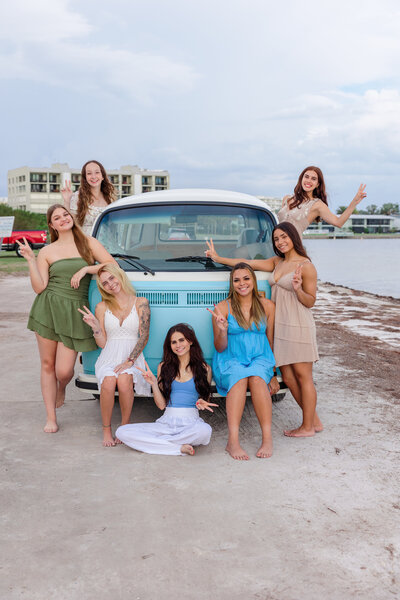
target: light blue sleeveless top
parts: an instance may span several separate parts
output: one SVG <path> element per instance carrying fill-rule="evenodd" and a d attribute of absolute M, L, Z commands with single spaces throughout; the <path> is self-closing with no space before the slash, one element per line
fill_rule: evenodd
<path fill-rule="evenodd" d="M 193 376 L 191 379 L 185 382 L 179 382 L 175 380 L 172 382 L 171 389 L 171 394 L 168 406 L 177 408 L 190 407 L 190 408 L 195 407 L 197 401 L 199 397 L 199 395 L 196 389 Z"/>

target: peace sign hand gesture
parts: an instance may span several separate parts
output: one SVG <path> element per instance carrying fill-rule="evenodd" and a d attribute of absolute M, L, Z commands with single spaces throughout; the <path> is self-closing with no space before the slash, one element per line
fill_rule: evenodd
<path fill-rule="evenodd" d="M 199 410 L 207 410 L 211 412 L 214 412 L 212 408 L 209 408 L 213 406 L 217 408 L 218 404 L 208 402 L 201 398 L 199 398 L 196 403 L 196 408 Z"/>
<path fill-rule="evenodd" d="M 208 249 L 205 251 L 205 255 L 210 258 L 215 262 L 219 262 L 218 259 L 220 258 L 215 249 L 214 246 L 212 238 L 210 240 L 206 240 L 206 244 Z"/>
<path fill-rule="evenodd" d="M 92 329 L 92 330 L 97 332 L 102 329 L 101 328 L 100 323 L 99 321 L 91 311 L 85 306 L 83 311 L 79 307 L 78 310 L 83 316 L 83 321 L 89 325 Z"/>
<path fill-rule="evenodd" d="M 301 274 L 302 269 L 302 265 L 299 265 L 294 272 L 293 278 L 292 281 L 292 286 L 295 292 L 302 288 L 302 272 Z"/>
<path fill-rule="evenodd" d="M 368 195 L 365 193 L 366 185 L 367 184 L 361 184 L 354 198 L 353 197 L 353 202 L 356 206 L 357 205 Z"/>
<path fill-rule="evenodd" d="M 144 360 L 146 369 L 144 370 L 139 367 L 135 365 L 134 368 L 138 370 L 142 375 L 145 380 L 151 385 L 156 385 L 157 383 L 157 379 L 150 369 L 146 361 L 145 362 Z"/>
<path fill-rule="evenodd" d="M 211 314 L 215 320 L 217 326 L 221 331 L 225 333 L 227 330 L 228 326 L 228 322 L 224 315 L 221 312 L 217 306 L 214 306 L 214 310 L 212 311 L 211 309 L 207 308 L 206 310 L 211 313 Z"/>
<path fill-rule="evenodd" d="M 20 253 L 28 262 L 35 259 L 35 256 L 32 249 L 27 241 L 25 237 L 23 237 L 24 243 L 21 243 L 18 239 L 17 241 L 19 248 Z"/>
<path fill-rule="evenodd" d="M 64 201 L 65 202 L 69 203 L 71 199 L 73 194 L 71 185 L 71 181 L 67 180 L 65 181 L 65 185 L 61 190 L 61 194 Z"/>

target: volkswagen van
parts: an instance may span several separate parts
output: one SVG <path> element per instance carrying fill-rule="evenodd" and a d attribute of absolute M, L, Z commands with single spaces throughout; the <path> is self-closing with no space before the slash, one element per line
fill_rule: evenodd
<path fill-rule="evenodd" d="M 193 326 L 202 348 L 207 362 L 211 364 L 213 349 L 212 317 L 206 309 L 226 298 L 229 287 L 229 267 L 217 264 L 205 256 L 206 240 L 212 238 L 217 250 L 222 256 L 255 259 L 267 258 L 274 255 L 271 237 L 272 230 L 276 223 L 276 217 L 264 202 L 250 195 L 220 190 L 198 189 L 173 189 L 143 194 L 122 199 L 110 205 L 97 219 L 92 233 L 114 257 L 127 274 L 138 295 L 148 298 L 151 310 L 150 337 L 144 351 L 145 358 L 154 373 L 161 359 L 163 342 L 168 329 L 176 323 L 185 322 Z M 83 371 L 76 380 L 77 387 L 99 393 L 93 369 L 101 349 L 82 354 Z M 89 302 L 92 313 L 101 298 L 94 277 L 89 288 Z M 256 272 L 260 293 L 270 298 L 270 289 L 265 272 Z"/>

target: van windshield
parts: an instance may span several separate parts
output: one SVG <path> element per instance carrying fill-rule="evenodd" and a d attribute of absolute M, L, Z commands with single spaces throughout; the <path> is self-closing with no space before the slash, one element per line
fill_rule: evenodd
<path fill-rule="evenodd" d="M 148 267 L 156 271 L 203 271 L 212 268 L 227 269 L 227 267 L 213 264 L 211 260 L 205 260 L 206 240 L 213 239 L 217 252 L 222 256 L 249 259 L 259 259 L 268 258 L 274 255 L 271 238 L 271 234 L 274 224 L 272 215 L 265 209 L 233 204 L 193 203 L 165 203 L 123 207 L 118 207 L 103 215 L 95 233 L 96 238 L 103 244 L 110 253 L 135 257 Z M 121 266 L 127 271 L 139 268 L 120 258 Z"/>

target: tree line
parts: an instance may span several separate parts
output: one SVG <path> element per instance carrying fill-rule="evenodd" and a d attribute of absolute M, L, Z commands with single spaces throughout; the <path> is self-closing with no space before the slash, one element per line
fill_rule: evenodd
<path fill-rule="evenodd" d="M 399 204 L 390 203 L 386 203 L 379 207 L 373 204 L 366 207 L 365 209 L 355 210 L 353 214 L 388 215 L 397 214 L 399 213 Z M 337 214 L 342 214 L 346 210 L 347 206 L 341 206 L 336 210 Z"/>
<path fill-rule="evenodd" d="M 0 204 L 0 217 L 7 216 L 13 216 L 15 217 L 13 230 L 17 231 L 28 230 L 47 230 L 46 214 L 40 214 L 18 209 L 14 209 L 4 204 Z"/>

